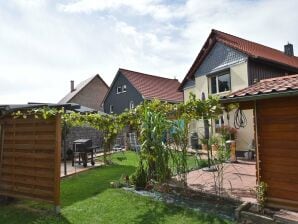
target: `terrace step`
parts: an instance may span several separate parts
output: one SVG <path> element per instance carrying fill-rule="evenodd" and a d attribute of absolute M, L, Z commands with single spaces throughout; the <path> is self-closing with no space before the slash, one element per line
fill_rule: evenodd
<path fill-rule="evenodd" d="M 276 212 L 274 216 L 274 219 L 278 222 L 288 224 L 298 224 L 298 214 L 297 212 L 293 212 L 285 210 L 281 210 L 277 212 Z"/>

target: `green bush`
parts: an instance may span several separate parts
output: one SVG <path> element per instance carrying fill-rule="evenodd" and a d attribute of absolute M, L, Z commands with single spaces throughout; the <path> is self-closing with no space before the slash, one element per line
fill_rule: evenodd
<path fill-rule="evenodd" d="M 132 174 L 131 178 L 132 182 L 135 186 L 136 189 L 144 189 L 146 187 L 147 183 L 147 172 L 144 167 L 141 161 L 140 163 L 136 170 L 134 174 Z"/>

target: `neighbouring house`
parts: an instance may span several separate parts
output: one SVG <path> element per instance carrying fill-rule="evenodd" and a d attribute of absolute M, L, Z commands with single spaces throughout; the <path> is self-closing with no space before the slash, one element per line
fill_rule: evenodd
<path fill-rule="evenodd" d="M 177 90 L 181 83 L 176 79 L 170 79 L 151 75 L 120 68 L 117 73 L 106 96 L 104 100 L 104 112 L 109 113 L 109 114 L 114 113 L 119 114 L 123 112 L 127 109 L 132 109 L 145 100 L 151 100 L 156 99 L 167 102 L 172 103 L 176 103 L 183 102 L 183 93 Z"/>
<path fill-rule="evenodd" d="M 184 92 L 184 101 L 188 100 L 190 92 L 194 93 L 199 99 L 203 92 L 210 95 L 213 94 L 220 96 L 224 96 L 232 92 L 252 85 L 259 82 L 263 79 L 271 78 L 298 73 L 298 58 L 294 56 L 293 45 L 289 44 L 284 46 L 285 52 L 280 51 L 260 44 L 237 37 L 220 31 L 212 30 L 197 57 L 186 75 L 179 89 Z M 254 139 L 253 122 L 253 109 L 243 110 L 247 120 L 247 127 L 238 129 L 236 142 L 238 155 L 250 148 Z M 199 122 L 193 121 L 190 126 L 191 132 L 198 132 L 200 136 L 204 134 L 203 122 Z M 233 126 L 233 123 L 228 122 L 226 114 L 220 119 L 212 122 L 212 126 L 215 130 L 222 125 L 229 125 Z M 234 112 L 230 113 L 230 120 L 234 120 Z"/>
<path fill-rule="evenodd" d="M 70 92 L 63 98 L 57 103 L 61 104 L 70 103 L 74 103 L 93 109 L 97 111 L 103 111 L 103 108 L 101 108 L 102 103 L 105 96 L 109 89 L 109 87 L 101 77 L 97 74 L 97 75 L 91 77 L 85 80 L 80 83 L 75 87 L 74 85 L 74 81 L 72 79 L 70 87 Z"/>
<path fill-rule="evenodd" d="M 257 176 L 257 180 L 264 182 L 268 185 L 266 196 L 268 206 L 282 208 L 290 209 L 298 211 L 298 183 L 297 179 L 298 175 L 298 74 L 262 80 L 254 85 L 245 88 L 232 93 L 221 100 L 223 104 L 234 103 L 239 103 L 240 109 L 253 109 L 254 113 L 253 121 L 254 131 L 256 138 Z"/>

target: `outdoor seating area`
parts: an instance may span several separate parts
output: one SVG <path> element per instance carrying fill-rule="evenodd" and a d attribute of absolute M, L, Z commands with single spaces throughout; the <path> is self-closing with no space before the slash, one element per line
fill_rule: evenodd
<path fill-rule="evenodd" d="M 80 156 L 81 152 L 77 153 L 77 156 L 73 156 L 71 160 L 61 161 L 61 170 L 60 168 L 61 173 L 61 177 L 66 177 L 95 168 L 99 167 L 104 165 L 103 156 L 104 155 L 103 150 L 98 150 L 98 146 L 93 146 L 95 147 L 91 147 L 92 152 L 88 153 L 85 154 L 86 158 L 83 157 L 81 163 L 80 160 Z M 120 148 L 112 148 L 114 149 L 106 154 L 111 155 L 113 155 L 112 154 L 121 152 L 122 154 L 126 151 L 125 150 L 124 148 L 118 149 Z M 84 162 L 85 161 L 86 161 L 86 165 L 85 167 Z M 89 164 L 87 161 L 90 161 Z"/>

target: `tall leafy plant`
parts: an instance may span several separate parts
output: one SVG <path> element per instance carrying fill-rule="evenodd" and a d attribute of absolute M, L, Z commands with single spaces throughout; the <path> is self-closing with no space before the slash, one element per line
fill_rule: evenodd
<path fill-rule="evenodd" d="M 187 186 L 187 176 L 188 166 L 187 159 L 188 139 L 189 134 L 187 122 L 184 121 L 186 120 L 176 120 L 178 121 L 173 121 L 172 130 L 173 145 L 174 151 L 171 155 L 172 156 L 173 164 L 180 179 L 184 186 Z"/>
<path fill-rule="evenodd" d="M 142 119 L 143 120 L 141 128 L 141 149 L 141 159 L 147 167 L 148 179 L 153 179 L 161 183 L 165 181 L 170 177 L 171 173 L 169 166 L 169 160 L 170 154 L 169 149 L 165 143 L 166 134 L 169 129 L 170 125 L 169 121 L 164 114 L 160 112 L 156 112 L 149 106 L 144 108 Z"/>

